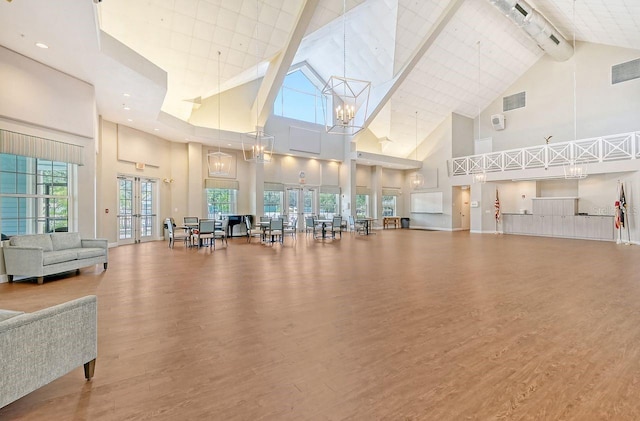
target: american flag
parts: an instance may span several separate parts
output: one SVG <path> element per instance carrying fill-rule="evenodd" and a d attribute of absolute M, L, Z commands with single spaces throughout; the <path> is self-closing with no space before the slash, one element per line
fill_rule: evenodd
<path fill-rule="evenodd" d="M 626 205 L 627 207 L 623 184 L 621 184 L 620 196 L 619 201 L 619 221 L 620 227 L 624 228 L 625 224 L 625 223 Z"/>
<path fill-rule="evenodd" d="M 499 222 L 500 218 L 500 203 L 499 198 L 498 191 L 496 188 L 496 198 L 494 206 L 495 210 L 495 216 L 496 222 Z"/>

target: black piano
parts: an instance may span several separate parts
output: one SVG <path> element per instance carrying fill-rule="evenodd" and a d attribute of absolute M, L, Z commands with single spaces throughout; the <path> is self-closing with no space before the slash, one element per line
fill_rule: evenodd
<path fill-rule="evenodd" d="M 244 226 L 246 217 L 249 217 L 252 224 L 253 224 L 253 216 L 251 215 L 228 215 L 228 221 L 229 219 L 228 227 L 228 231 L 227 233 L 228 237 L 233 237 L 234 226 L 237 225 L 241 224 L 241 226 Z M 244 233 L 241 235 L 245 235 Z M 239 232 L 238 235 L 240 235 Z"/>

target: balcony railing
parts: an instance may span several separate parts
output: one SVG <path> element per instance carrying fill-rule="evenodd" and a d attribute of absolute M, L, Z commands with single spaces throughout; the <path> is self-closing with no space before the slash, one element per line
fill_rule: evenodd
<path fill-rule="evenodd" d="M 470 156 L 454 158 L 452 162 L 452 172 L 454 176 L 475 174 L 483 172 L 494 172 L 555 167 L 578 161 L 585 163 L 598 163 L 611 161 L 630 160 L 640 158 L 640 131 L 572 141 L 561 143 L 556 143 Z"/>

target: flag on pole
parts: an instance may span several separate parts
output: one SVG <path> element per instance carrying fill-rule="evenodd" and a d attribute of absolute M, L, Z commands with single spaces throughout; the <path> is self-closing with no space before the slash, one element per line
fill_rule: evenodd
<path fill-rule="evenodd" d="M 627 207 L 626 200 L 624 190 L 624 186 L 622 183 L 621 185 L 619 203 L 619 213 L 620 227 L 624 228 L 625 227 L 625 223 L 626 205 Z"/>
<path fill-rule="evenodd" d="M 498 191 L 496 188 L 496 198 L 494 206 L 495 210 L 495 218 L 496 222 L 499 222 L 500 218 L 500 203 L 499 198 Z"/>

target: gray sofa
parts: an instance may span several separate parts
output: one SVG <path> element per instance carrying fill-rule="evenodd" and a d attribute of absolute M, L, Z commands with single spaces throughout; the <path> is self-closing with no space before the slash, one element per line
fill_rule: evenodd
<path fill-rule="evenodd" d="M 3 249 L 4 253 L 5 267 L 9 282 L 13 281 L 15 275 L 38 277 L 38 283 L 42 285 L 44 276 L 72 270 L 78 270 L 83 267 L 102 263 L 106 271 L 108 262 L 108 245 L 106 239 L 81 239 L 79 233 L 57 233 L 15 236 L 8 241 L 4 243 Z"/>
<path fill-rule="evenodd" d="M 7 310 L 0 310 L 0 374 L 0 408 L 20 398 L 83 365 L 87 381 L 93 377 L 97 352 L 97 297 L 91 295 L 31 313 L 24 313 Z"/>

